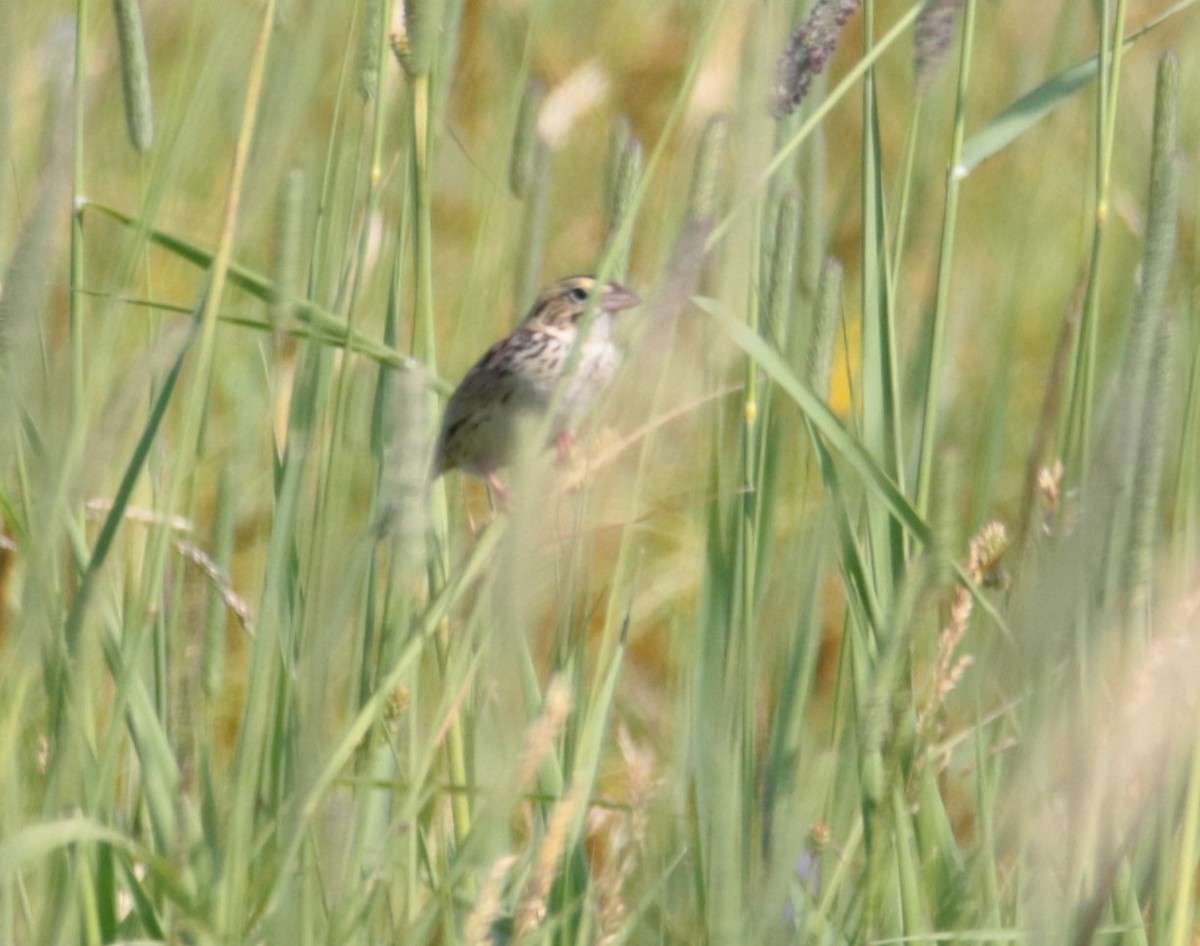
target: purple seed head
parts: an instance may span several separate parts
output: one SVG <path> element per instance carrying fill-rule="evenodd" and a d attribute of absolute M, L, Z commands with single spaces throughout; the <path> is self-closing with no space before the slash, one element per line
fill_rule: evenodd
<path fill-rule="evenodd" d="M 915 25 L 914 56 L 914 73 L 916 89 L 919 95 L 927 89 L 935 75 L 946 62 L 954 38 L 963 0 L 926 0 L 919 14 Z"/>
<path fill-rule="evenodd" d="M 806 95 L 813 79 L 823 71 L 831 58 L 845 24 L 861 5 L 862 0 L 818 0 L 808 17 L 796 28 L 778 62 L 774 113 L 777 118 L 783 118 L 795 111 Z"/>

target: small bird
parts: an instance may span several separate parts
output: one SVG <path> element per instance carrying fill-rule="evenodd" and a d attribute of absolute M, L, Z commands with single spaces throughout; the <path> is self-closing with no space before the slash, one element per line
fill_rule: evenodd
<path fill-rule="evenodd" d="M 617 312 L 636 306 L 642 301 L 635 292 L 612 281 L 600 288 L 593 277 L 582 275 L 563 278 L 543 290 L 517 329 L 496 344 L 470 369 L 448 402 L 436 450 L 434 476 L 455 468 L 485 479 L 501 498 L 508 494 L 496 471 L 510 464 L 515 455 L 519 420 L 528 417 L 539 419 L 551 408 L 593 294 L 594 314 L 573 371 L 561 395 L 549 435 L 563 457 L 568 456 L 575 440 L 573 425 L 616 373 L 621 356 L 611 339 Z"/>

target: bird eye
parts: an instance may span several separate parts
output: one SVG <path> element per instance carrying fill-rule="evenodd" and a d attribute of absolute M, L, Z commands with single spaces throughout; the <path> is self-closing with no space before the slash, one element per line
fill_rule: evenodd
<path fill-rule="evenodd" d="M 587 301 L 589 294 L 585 288 L 581 287 L 575 287 L 570 290 L 569 293 L 570 298 L 574 301 L 581 304 Z"/>

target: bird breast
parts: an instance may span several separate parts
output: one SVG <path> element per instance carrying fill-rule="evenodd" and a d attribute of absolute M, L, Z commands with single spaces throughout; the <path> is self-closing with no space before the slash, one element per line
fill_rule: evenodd
<path fill-rule="evenodd" d="M 584 346 L 575 372 L 569 381 L 563 396 L 563 405 L 559 415 L 567 426 L 584 413 L 598 394 L 606 388 L 616 373 L 620 363 L 620 356 L 617 347 L 607 340 L 595 340 L 589 339 Z"/>

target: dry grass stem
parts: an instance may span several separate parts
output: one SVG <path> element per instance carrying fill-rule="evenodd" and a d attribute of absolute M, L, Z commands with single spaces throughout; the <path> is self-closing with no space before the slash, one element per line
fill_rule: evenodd
<path fill-rule="evenodd" d="M 965 635 L 973 609 L 974 600 L 970 589 L 960 584 L 954 591 L 949 620 L 939 635 L 936 659 L 927 694 L 918 713 L 915 727 L 918 739 L 928 739 L 934 728 L 934 721 L 974 660 L 971 655 L 958 655 L 958 649 Z M 981 585 L 997 566 L 1008 547 L 1009 539 L 1004 524 L 994 521 L 985 525 L 970 543 L 966 573 L 976 583 Z"/>
<path fill-rule="evenodd" d="M 175 531 L 190 533 L 195 531 L 195 524 L 187 517 L 176 515 L 165 515 L 141 507 L 127 506 L 123 513 L 123 519 L 149 525 L 166 525 Z M 113 509 L 113 500 L 106 498 L 94 498 L 86 502 L 85 509 L 91 518 L 100 518 Z"/>
<path fill-rule="evenodd" d="M 589 811 L 587 825 L 587 846 L 592 875 L 592 885 L 600 944 L 616 943 L 628 913 L 625 893 L 628 882 L 639 862 L 648 831 L 649 807 L 659 785 L 651 752 L 635 745 L 626 725 L 622 723 L 617 726 L 617 742 L 626 765 L 627 790 L 629 803 L 627 809 L 593 808 Z"/>
<path fill-rule="evenodd" d="M 520 785 L 523 789 L 532 786 L 535 782 L 538 770 L 544 760 L 554 748 L 561 735 L 572 708 L 573 699 L 569 683 L 562 674 L 553 677 L 546 691 L 543 712 L 528 729 L 518 768 Z"/>
<path fill-rule="evenodd" d="M 513 866 L 517 860 L 516 855 L 506 855 L 496 860 L 484 880 L 473 908 L 464 926 L 464 939 L 468 946 L 492 946 L 493 942 L 492 929 L 503 908 L 503 889 Z"/>
<path fill-rule="evenodd" d="M 550 812 L 544 837 L 536 852 L 532 875 L 524 895 L 517 909 L 514 931 L 518 940 L 536 931 L 547 915 L 547 903 L 565 848 L 570 827 L 583 801 L 583 792 L 580 786 L 574 784 L 568 794 L 559 800 Z"/>
<path fill-rule="evenodd" d="M 1061 460 L 1056 459 L 1053 464 L 1040 468 L 1037 477 L 1037 493 L 1041 512 L 1043 533 L 1048 536 L 1053 533 L 1053 524 L 1057 517 L 1062 498 L 1062 483 L 1064 469 Z"/>
<path fill-rule="evenodd" d="M 248 602 L 233 589 L 229 574 L 220 566 L 203 550 L 193 544 L 177 539 L 172 545 L 180 555 L 200 569 L 213 585 L 223 600 L 226 606 L 237 618 L 242 627 L 251 637 L 255 634 L 255 620 L 253 611 Z"/>

